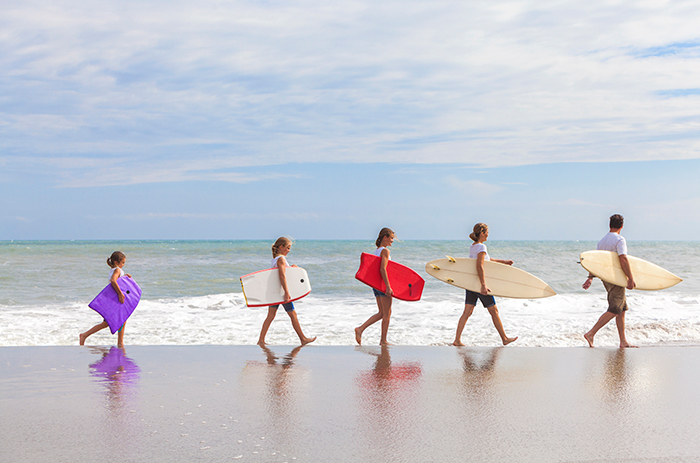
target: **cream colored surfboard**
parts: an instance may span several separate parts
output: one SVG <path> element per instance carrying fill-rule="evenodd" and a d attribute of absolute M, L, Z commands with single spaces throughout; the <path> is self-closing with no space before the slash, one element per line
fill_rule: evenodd
<path fill-rule="evenodd" d="M 627 278 L 621 267 L 619 257 L 615 252 L 597 250 L 583 252 L 580 256 L 580 264 L 592 274 L 604 281 L 615 285 L 627 287 Z M 627 256 L 636 285 L 635 289 L 644 290 L 658 290 L 668 288 L 682 282 L 681 278 L 651 262 L 628 255 Z"/>
<path fill-rule="evenodd" d="M 484 268 L 486 285 L 491 290 L 490 294 L 494 296 L 527 299 L 550 297 L 556 294 L 552 288 L 539 278 L 521 269 L 491 261 L 484 261 Z M 434 260 L 427 263 L 425 268 L 427 273 L 436 278 L 451 285 L 477 292 L 481 291 L 481 287 L 476 268 L 476 259 L 468 258 L 453 258 L 448 256 L 447 258 Z"/>

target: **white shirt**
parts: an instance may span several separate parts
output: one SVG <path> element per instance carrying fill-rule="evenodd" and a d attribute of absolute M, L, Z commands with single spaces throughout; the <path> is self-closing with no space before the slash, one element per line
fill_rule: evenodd
<path fill-rule="evenodd" d="M 615 252 L 620 256 L 628 254 L 627 253 L 626 239 L 619 234 L 620 233 L 609 232 L 598 242 L 597 249 Z"/>
<path fill-rule="evenodd" d="M 476 243 L 471 245 L 470 250 L 469 257 L 472 258 L 477 258 L 480 253 L 483 252 L 487 255 L 485 255 L 485 260 L 490 260 L 490 258 L 488 254 L 486 245 L 482 243 Z"/>

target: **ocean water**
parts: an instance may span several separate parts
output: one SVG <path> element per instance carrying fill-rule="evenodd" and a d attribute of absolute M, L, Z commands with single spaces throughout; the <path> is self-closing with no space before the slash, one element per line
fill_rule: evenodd
<path fill-rule="evenodd" d="M 102 321 L 86 304 L 108 283 L 109 268 L 105 259 L 117 249 L 128 255 L 124 270 L 138 282 L 143 291 L 142 300 L 126 327 L 125 343 L 131 345 L 255 344 L 267 309 L 246 307 L 238 277 L 269 266 L 271 241 L 0 241 L 0 346 L 77 345 L 79 333 Z M 605 291 L 598 279 L 587 292 L 580 288 L 588 273 L 577 263 L 580 252 L 596 248 L 594 241 L 488 241 L 491 257 L 513 259 L 517 266 L 545 280 L 558 294 L 551 298 L 532 300 L 496 298 L 507 335 L 520 337 L 515 345 L 544 347 L 585 346 L 582 336 L 606 309 Z M 354 345 L 353 329 L 377 311 L 371 289 L 354 279 L 361 252 L 374 252 L 372 241 L 296 241 L 287 260 L 307 269 L 312 286 L 312 294 L 295 303 L 302 328 L 307 336 L 318 336 L 316 343 L 324 345 Z M 656 292 L 628 291 L 627 331 L 629 340 L 639 345 L 700 345 L 700 242 L 629 242 L 629 254 L 649 260 L 679 275 L 684 281 L 672 288 Z M 425 262 L 449 255 L 462 258 L 468 254 L 469 241 L 397 241 L 392 248 L 392 259 L 418 271 L 427 280 L 422 300 L 415 303 L 395 300 L 388 341 L 398 345 L 443 345 L 451 343 L 464 302 L 464 292 L 428 276 L 424 270 Z M 501 343 L 486 310 L 478 305 L 461 338 L 466 345 L 493 346 Z M 299 343 L 286 314 L 281 309 L 266 338 L 269 344 L 293 345 Z M 613 322 L 598 333 L 596 345 L 617 346 L 617 333 Z M 88 345 L 111 345 L 117 339 L 105 329 L 89 338 Z M 366 330 L 362 343 L 371 345 L 379 342 L 379 323 Z"/>

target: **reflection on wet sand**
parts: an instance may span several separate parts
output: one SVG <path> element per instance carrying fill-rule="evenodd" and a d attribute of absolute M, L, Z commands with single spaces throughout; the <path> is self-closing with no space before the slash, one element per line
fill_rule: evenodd
<path fill-rule="evenodd" d="M 417 402 L 420 397 L 420 381 L 422 374 L 422 368 L 420 362 L 406 362 L 392 363 L 390 347 L 382 345 L 378 353 L 376 348 L 358 347 L 354 350 L 377 357 L 374 366 L 371 370 L 361 371 L 356 379 L 360 393 L 360 419 L 366 422 L 360 425 L 365 431 L 366 444 L 362 447 L 369 453 L 365 461 L 409 461 L 415 458 L 415 446 L 420 440 L 420 436 L 415 435 L 415 420 L 417 409 Z"/>
<path fill-rule="evenodd" d="M 494 410 L 496 406 L 499 384 L 497 378 L 496 368 L 498 357 L 502 351 L 502 347 L 475 350 L 470 348 L 458 347 L 457 351 L 462 363 L 461 388 L 460 393 L 467 399 L 463 404 L 467 409 L 471 420 L 490 422 L 494 417 Z"/>
<path fill-rule="evenodd" d="M 138 381 L 141 370 L 133 359 L 127 357 L 125 349 L 112 346 L 111 348 L 96 347 L 91 349 L 94 353 L 102 354 L 102 358 L 89 366 L 91 376 L 104 386 L 108 404 L 108 409 L 115 410 L 122 408 L 124 404 L 125 396 L 129 394 Z"/>
<path fill-rule="evenodd" d="M 90 374 L 96 382 L 103 386 L 103 391 L 106 401 L 105 407 L 108 412 L 103 421 L 103 433 L 102 444 L 110 450 L 119 453 L 127 443 L 135 446 L 141 437 L 139 431 L 138 417 L 134 397 L 137 391 L 141 371 L 136 362 L 127 356 L 125 349 L 112 346 L 111 348 L 99 347 L 91 348 L 91 352 L 102 355 L 101 359 L 89 365 Z"/>
<path fill-rule="evenodd" d="M 269 347 L 261 346 L 266 358 L 267 363 L 271 368 L 267 368 L 267 376 L 266 381 L 268 398 L 273 402 L 284 407 L 288 407 L 288 404 L 283 404 L 280 399 L 289 395 L 289 378 L 292 372 L 292 368 L 294 365 L 294 360 L 303 346 L 298 346 L 281 358 L 276 355 Z"/>
<path fill-rule="evenodd" d="M 604 381 L 606 392 L 606 398 L 615 402 L 627 399 L 629 394 L 630 383 L 632 371 L 626 361 L 626 349 L 620 348 L 609 352 L 605 360 L 605 372 Z"/>
<path fill-rule="evenodd" d="M 279 448 L 285 448 L 287 455 L 299 454 L 298 443 L 305 425 L 306 414 L 304 410 L 308 407 L 309 393 L 308 369 L 298 367 L 294 361 L 304 346 L 297 346 L 288 353 L 281 356 L 267 346 L 260 346 L 265 361 L 248 360 L 242 372 L 240 397 L 249 414 L 258 418 L 260 426 L 252 429 L 252 433 L 241 438 L 258 439 L 254 453 L 266 451 L 273 452 Z"/>
<path fill-rule="evenodd" d="M 485 391 L 494 380 L 494 372 L 498 357 L 503 348 L 497 347 L 486 350 L 475 351 L 467 348 L 458 348 L 458 352 L 462 359 L 462 366 L 464 373 L 464 381 L 465 389 L 477 395 L 483 395 Z"/>

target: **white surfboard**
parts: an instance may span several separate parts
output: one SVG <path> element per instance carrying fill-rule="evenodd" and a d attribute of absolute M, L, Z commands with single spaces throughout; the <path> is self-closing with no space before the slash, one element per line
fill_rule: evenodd
<path fill-rule="evenodd" d="M 589 272 L 602 280 L 615 285 L 627 287 L 627 278 L 621 267 L 619 257 L 615 252 L 597 250 L 583 252 L 580 256 L 580 263 Z M 658 290 L 667 288 L 680 283 L 682 279 L 670 272 L 657 265 L 642 259 L 627 255 L 630 266 L 636 285 L 635 289 L 644 290 Z"/>
<path fill-rule="evenodd" d="M 247 306 L 252 307 L 258 307 L 281 304 L 283 303 L 284 294 L 279 277 L 279 270 L 276 266 L 275 268 L 267 269 L 256 272 L 240 277 L 242 287 Z M 297 267 L 286 267 L 285 271 L 287 283 L 291 298 L 290 302 L 298 300 L 309 294 L 311 290 L 309 279 L 305 269 Z"/>
<path fill-rule="evenodd" d="M 491 290 L 490 294 L 494 296 L 527 299 L 550 297 L 556 294 L 554 290 L 542 280 L 523 270 L 507 265 L 490 261 L 484 261 L 484 274 L 487 287 Z M 480 292 L 481 286 L 476 267 L 476 259 L 470 258 L 453 258 L 448 256 L 447 258 L 434 260 L 427 263 L 425 268 L 427 273 L 436 278 L 451 285 L 476 292 Z"/>

